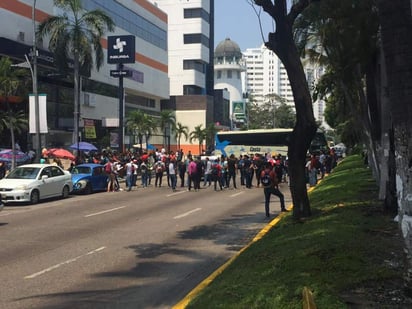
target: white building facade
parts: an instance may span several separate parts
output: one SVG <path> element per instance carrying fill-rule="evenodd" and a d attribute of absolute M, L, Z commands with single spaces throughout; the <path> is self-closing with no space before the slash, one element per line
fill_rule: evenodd
<path fill-rule="evenodd" d="M 231 122 L 231 128 L 235 129 L 243 125 L 246 121 L 246 112 L 245 101 L 243 95 L 242 79 L 241 75 L 245 70 L 243 56 L 237 43 L 227 38 L 218 44 L 215 49 L 214 56 L 214 81 L 215 79 L 214 88 L 217 89 L 224 89 L 228 91 L 229 95 L 229 109 L 230 107 L 229 115 Z"/>
<path fill-rule="evenodd" d="M 287 104 L 293 104 L 293 96 L 286 70 L 276 54 L 268 49 L 263 45 L 259 48 L 253 48 L 247 49 L 243 53 L 246 65 L 245 84 L 245 92 L 252 96 L 257 103 L 265 103 L 265 97 L 272 94 L 277 94 L 285 100 Z"/>
<path fill-rule="evenodd" d="M 176 121 L 188 127 L 188 133 L 194 131 L 195 127 L 200 125 L 203 129 L 213 121 L 213 66 L 214 26 L 213 22 L 214 10 L 214 0 L 151 0 L 154 4 L 166 13 L 168 17 L 168 56 L 170 87 L 170 101 L 164 104 L 161 108 L 175 111 Z M 197 141 L 190 142 L 183 137 L 180 145 L 186 153 L 190 150 L 194 154 L 199 153 Z M 172 144 L 177 143 L 172 134 Z"/>
<path fill-rule="evenodd" d="M 259 48 L 253 48 L 247 49 L 243 53 L 246 65 L 246 71 L 244 77 L 244 90 L 258 105 L 268 101 L 267 96 L 274 94 L 278 95 L 286 101 L 284 102 L 294 108 L 294 102 L 293 93 L 291 88 L 286 70 L 282 63 L 275 53 L 263 45 Z M 323 68 L 309 63 L 305 63 L 304 68 L 310 91 L 313 91 L 313 88 L 317 81 L 323 73 Z M 317 100 L 313 105 L 315 119 L 325 128 L 329 128 L 324 118 L 324 114 L 325 102 L 321 100 Z"/>
<path fill-rule="evenodd" d="M 116 27 L 113 33 L 106 33 L 101 42 L 104 48 L 104 63 L 98 72 L 94 67 L 88 76 L 82 77 L 82 84 L 80 114 L 80 125 L 83 139 L 103 147 L 111 145 L 100 145 L 98 140 L 104 135 L 112 134 L 114 137 L 118 131 L 119 113 L 119 98 L 118 78 L 110 77 L 110 70 L 115 70 L 117 66 L 107 64 L 107 36 L 124 35 L 131 35 L 135 36 L 136 51 L 134 64 L 125 64 L 125 69 L 132 71 L 132 76 L 124 79 L 124 118 L 131 110 L 140 109 L 154 115 L 159 114 L 161 100 L 168 98 L 169 94 L 167 39 L 167 15 L 151 3 L 145 0 L 107 0 L 103 1 L 93 0 L 82 1 L 85 10 L 102 9 L 113 19 Z M 44 146 L 67 146 L 71 141 L 71 132 L 73 128 L 73 76 L 63 77 L 56 72 L 53 63 L 53 56 L 48 50 L 48 42 L 46 38 L 36 44 L 39 51 L 38 64 L 39 93 L 46 93 L 47 97 L 48 124 L 49 130 Z M 0 30 L 0 56 L 8 56 L 15 62 L 23 62 L 25 53 L 29 55 L 33 40 L 33 30 L 32 12 L 33 0 L 11 0 L 0 2 L 0 16 L 2 23 Z M 61 14 L 53 5 L 53 0 L 42 0 L 36 2 L 35 18 L 37 24 L 49 16 Z M 125 136 L 125 145 L 133 144 L 132 136 Z M 116 148 L 114 141 L 110 144 Z"/>

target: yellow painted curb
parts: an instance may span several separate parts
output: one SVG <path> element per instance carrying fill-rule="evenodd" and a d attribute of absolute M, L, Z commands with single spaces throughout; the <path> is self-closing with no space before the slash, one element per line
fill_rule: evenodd
<path fill-rule="evenodd" d="M 171 308 L 173 309 L 184 309 L 199 293 L 203 289 L 207 286 L 220 274 L 244 251 L 248 248 L 255 242 L 259 240 L 274 226 L 286 215 L 292 210 L 294 204 L 292 204 L 287 208 L 288 212 L 281 212 L 277 217 L 272 220 L 253 238 L 251 242 L 244 247 L 225 263 L 216 270 L 191 291 L 178 303 Z M 308 193 L 312 191 L 321 181 L 320 179 L 316 185 L 308 189 Z"/>
<path fill-rule="evenodd" d="M 255 242 L 259 240 L 274 226 L 286 215 L 289 213 L 285 212 L 281 212 L 277 217 L 272 220 L 253 238 L 251 242 L 244 247 L 239 251 L 225 263 L 216 270 L 185 296 L 179 303 L 172 307 L 172 309 L 184 309 L 189 303 L 192 300 L 199 294 L 199 292 L 207 286 L 219 275 L 244 251 L 248 248 Z M 288 207 L 288 211 L 292 210 L 293 205 L 292 204 Z"/>

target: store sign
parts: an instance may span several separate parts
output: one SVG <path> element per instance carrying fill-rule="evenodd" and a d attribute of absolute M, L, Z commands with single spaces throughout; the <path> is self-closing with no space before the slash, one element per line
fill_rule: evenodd
<path fill-rule="evenodd" d="M 118 36 L 108 36 L 108 58 L 107 62 L 110 64 L 127 63 L 135 63 L 135 36 L 129 35 L 122 35 Z"/>
<path fill-rule="evenodd" d="M 96 139 L 96 132 L 94 120 L 90 119 L 84 119 L 84 127 L 85 137 L 88 139 Z"/>
<path fill-rule="evenodd" d="M 232 114 L 244 114 L 245 112 L 245 102 L 241 101 L 233 101 L 232 104 Z"/>

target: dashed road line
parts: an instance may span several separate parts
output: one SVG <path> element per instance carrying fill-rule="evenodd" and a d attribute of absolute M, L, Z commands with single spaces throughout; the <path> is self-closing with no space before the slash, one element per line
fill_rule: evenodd
<path fill-rule="evenodd" d="M 85 218 L 99 215 L 111 212 L 118 210 L 119 210 L 126 207 L 127 206 L 123 206 L 115 208 L 99 212 L 90 214 L 84 216 Z"/>
<path fill-rule="evenodd" d="M 193 213 L 201 210 L 201 208 L 197 208 L 192 210 L 177 216 L 173 217 L 173 219 L 179 219 L 187 216 Z"/>
<path fill-rule="evenodd" d="M 93 250 L 87 253 L 65 261 L 35 273 L 24 277 L 24 279 L 32 279 L 51 271 L 61 267 L 61 266 L 69 264 L 74 262 L 82 258 L 99 252 L 105 249 L 107 247 L 100 247 L 100 248 Z"/>

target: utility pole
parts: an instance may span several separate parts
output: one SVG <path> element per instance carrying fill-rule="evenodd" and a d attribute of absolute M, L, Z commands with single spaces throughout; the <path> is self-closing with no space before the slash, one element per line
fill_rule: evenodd
<path fill-rule="evenodd" d="M 35 106 L 34 110 L 35 114 L 35 129 L 34 148 L 36 155 L 36 162 L 40 162 L 41 152 L 41 146 L 40 127 L 39 104 L 38 90 L 37 75 L 37 53 L 36 26 L 36 0 L 33 0 L 32 14 L 33 34 L 32 60 L 33 64 L 32 80 L 33 86 L 33 93 L 35 100 Z"/>

